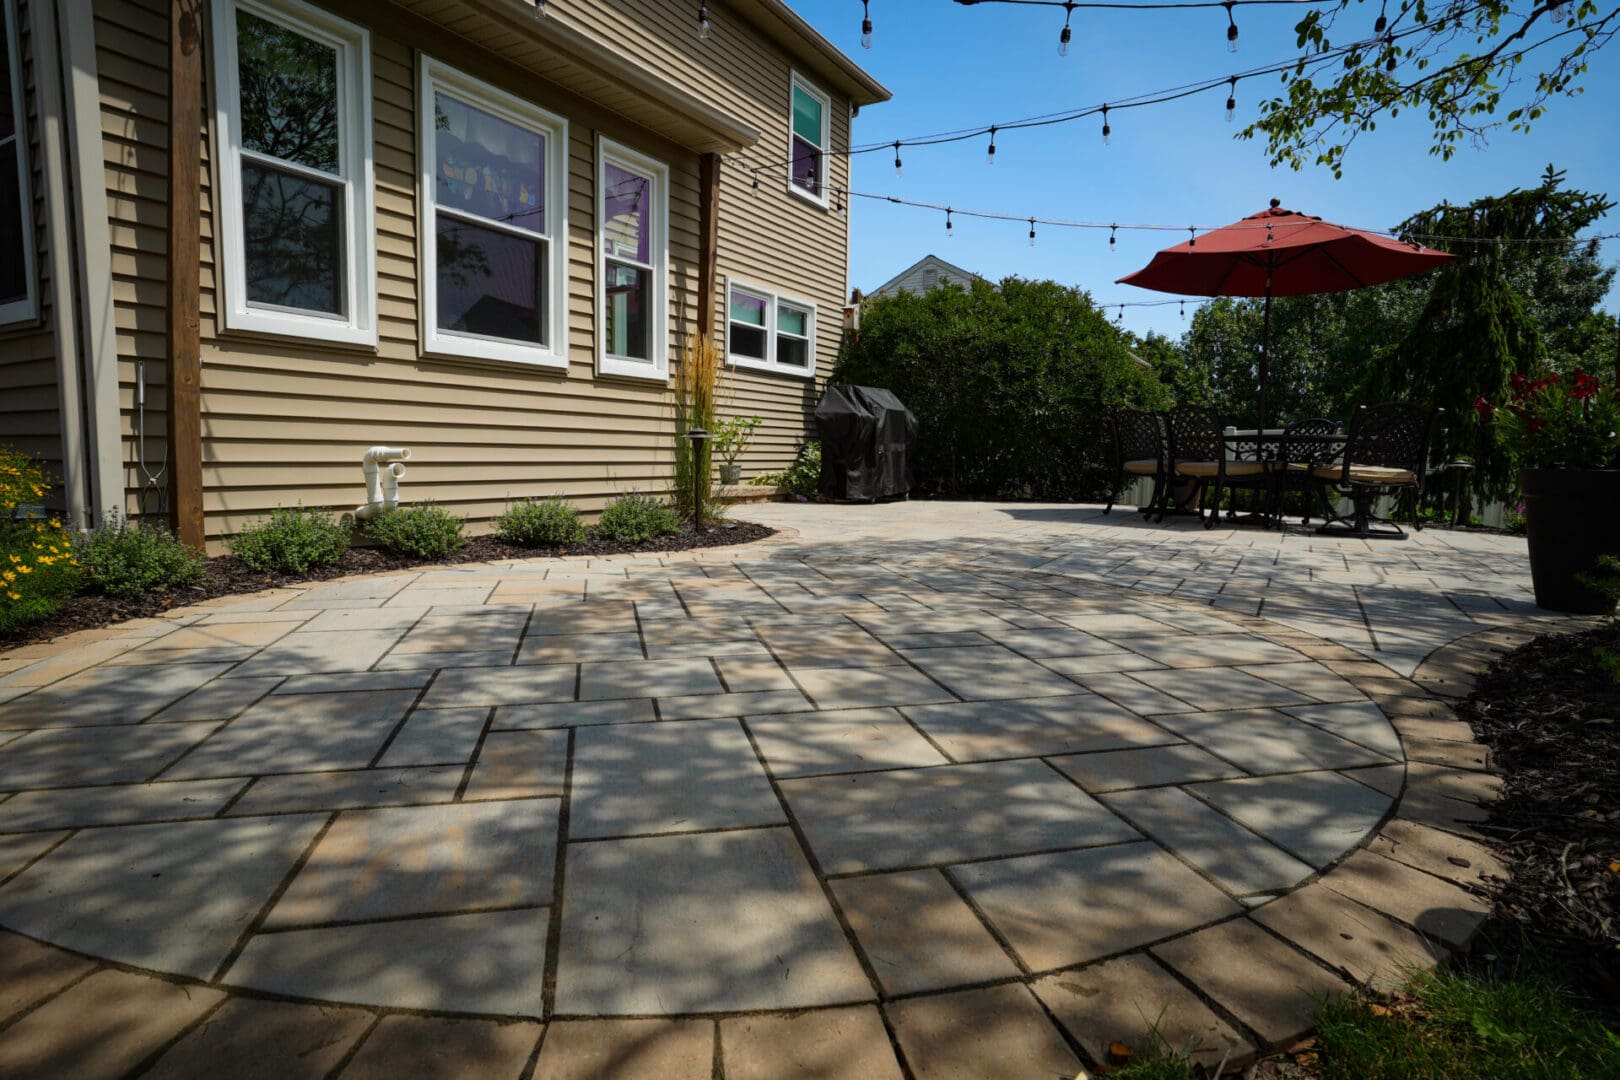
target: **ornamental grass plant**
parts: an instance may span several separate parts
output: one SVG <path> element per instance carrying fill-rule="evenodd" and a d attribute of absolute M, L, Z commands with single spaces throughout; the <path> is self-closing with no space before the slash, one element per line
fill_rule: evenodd
<path fill-rule="evenodd" d="M 709 509 L 715 502 L 710 497 L 713 437 L 695 445 L 686 433 L 697 427 L 713 436 L 717 434 L 717 400 L 722 366 L 721 353 L 711 337 L 694 331 L 687 335 L 674 386 L 674 434 L 675 479 L 673 494 L 674 510 L 683 521 L 693 519 L 701 492 L 705 520 L 712 520 Z"/>

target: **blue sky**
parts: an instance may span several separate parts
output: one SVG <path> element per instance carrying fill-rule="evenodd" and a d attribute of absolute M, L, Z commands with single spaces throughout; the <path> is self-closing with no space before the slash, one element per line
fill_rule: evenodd
<path fill-rule="evenodd" d="M 1275 196 L 1289 208 L 1349 225 L 1384 229 L 1444 199 L 1457 203 L 1535 183 L 1548 162 L 1567 170 L 1569 186 L 1620 196 L 1620 46 L 1619 42 L 1596 56 L 1579 98 L 1559 101 L 1528 135 L 1498 129 L 1483 146 L 1462 145 L 1449 162 L 1427 154 L 1431 127 L 1420 114 L 1381 120 L 1352 145 L 1341 180 L 1324 168 L 1270 168 L 1263 142 L 1235 140 L 1234 134 L 1280 84 L 1276 75 L 1237 84 L 1237 123 L 1224 122 L 1225 90 L 1111 115 L 1112 144 L 1103 146 L 1099 118 L 999 135 L 995 166 L 986 166 L 986 139 L 903 151 L 903 177 L 896 180 L 891 151 L 855 157 L 853 189 L 969 208 L 1077 220 L 1219 225 L 1261 209 Z M 1297 55 L 1293 28 L 1302 10 L 1265 4 L 1236 8 L 1240 51 L 1227 53 L 1225 13 L 1219 9 L 1149 12 L 1077 10 L 1070 55 L 1056 54 L 1062 10 L 989 3 L 966 7 L 944 0 L 871 0 L 874 48 L 859 46 L 860 4 L 855 0 L 797 0 L 799 13 L 894 92 L 893 101 L 863 109 L 853 126 L 856 144 L 922 135 L 1097 104 L 1281 62 Z M 1050 278 L 1087 289 L 1097 302 L 1163 299 L 1161 295 L 1113 283 L 1186 234 L 1122 231 L 1111 255 L 1105 231 L 1038 229 L 1036 247 L 1028 246 L 1028 224 L 957 219 L 948 241 L 941 213 L 856 198 L 853 211 L 851 283 L 869 290 L 929 252 L 995 280 L 1009 274 Z M 1187 324 L 1173 306 L 1125 309 L 1122 326 L 1178 336 Z M 1335 41 L 1370 34 L 1378 7 L 1362 2 L 1343 15 L 1360 31 L 1333 34 Z M 1599 224 L 1600 232 L 1620 232 L 1620 209 Z M 1620 256 L 1620 241 L 1610 241 L 1603 252 L 1609 262 Z M 1606 298 L 1608 310 L 1620 310 L 1619 286 Z"/>

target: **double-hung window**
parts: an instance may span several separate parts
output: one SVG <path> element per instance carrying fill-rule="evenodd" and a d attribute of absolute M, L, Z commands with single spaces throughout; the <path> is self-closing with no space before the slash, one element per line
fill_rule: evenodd
<path fill-rule="evenodd" d="M 220 308 L 225 327 L 307 337 L 349 344 L 376 343 L 369 44 L 367 31 L 297 0 L 217 0 L 213 8 L 218 132 L 221 140 L 217 213 L 224 298 Z"/>
<path fill-rule="evenodd" d="M 0 325 L 30 320 L 38 316 L 34 259 L 35 239 L 33 234 L 20 48 L 16 9 L 13 0 L 0 0 Z"/>
<path fill-rule="evenodd" d="M 669 171 L 665 165 L 604 138 L 599 140 L 597 212 L 599 295 L 599 373 L 665 379 L 668 372 L 667 341 L 667 274 L 666 263 Z"/>
<path fill-rule="evenodd" d="M 822 206 L 827 205 L 827 156 L 831 105 L 829 97 L 812 86 L 795 73 L 791 79 L 790 130 L 790 169 L 789 190 Z"/>
<path fill-rule="evenodd" d="M 566 121 L 424 57 L 420 73 L 420 127 L 423 342 L 425 352 L 566 367 Z"/>
<path fill-rule="evenodd" d="M 806 378 L 814 377 L 815 305 L 782 295 L 774 291 L 733 279 L 728 283 L 727 304 L 727 359 L 734 366 L 795 375 Z"/>

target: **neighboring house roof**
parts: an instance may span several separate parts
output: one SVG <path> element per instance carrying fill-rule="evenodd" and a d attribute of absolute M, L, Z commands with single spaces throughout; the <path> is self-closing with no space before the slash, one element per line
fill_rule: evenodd
<path fill-rule="evenodd" d="M 904 289 L 914 293 L 927 292 L 941 284 L 953 283 L 965 287 L 974 281 L 988 281 L 981 276 L 929 254 L 866 295 L 870 297 L 891 296 Z"/>

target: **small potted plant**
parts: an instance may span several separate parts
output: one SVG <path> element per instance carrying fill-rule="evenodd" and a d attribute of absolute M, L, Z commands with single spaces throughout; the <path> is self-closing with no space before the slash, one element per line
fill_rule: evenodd
<path fill-rule="evenodd" d="M 1578 371 L 1566 381 L 1554 373 L 1534 380 L 1514 374 L 1506 403 L 1498 409 L 1481 396 L 1474 405 L 1482 417 L 1493 420 L 1507 450 L 1518 465 L 1535 596 L 1539 607 L 1582 614 L 1608 614 L 1615 601 L 1581 580 L 1597 570 L 1602 556 L 1620 556 L 1620 381 L 1611 383 Z"/>
<path fill-rule="evenodd" d="M 755 432 L 763 424 L 760 416 L 738 416 L 721 421 L 716 427 L 712 446 L 722 460 L 720 468 L 720 482 L 727 485 L 739 483 L 742 469 L 737 461 L 750 445 Z"/>

